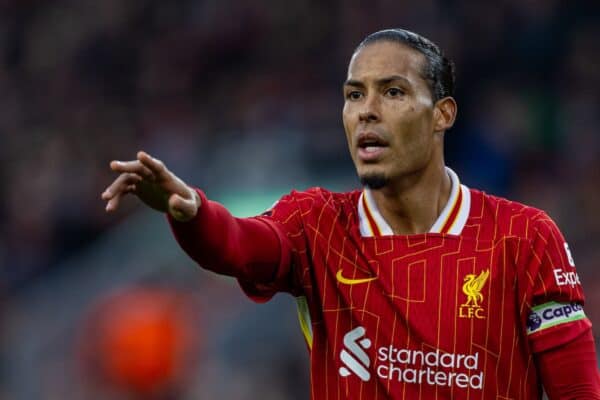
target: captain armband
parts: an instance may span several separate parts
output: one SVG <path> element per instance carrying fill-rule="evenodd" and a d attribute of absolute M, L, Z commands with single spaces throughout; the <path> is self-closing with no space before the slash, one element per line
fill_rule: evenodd
<path fill-rule="evenodd" d="M 587 318 L 586 317 L 582 305 L 578 303 L 566 303 L 548 302 L 532 308 L 527 321 L 527 334 L 529 335 L 540 332 L 551 327 Z"/>

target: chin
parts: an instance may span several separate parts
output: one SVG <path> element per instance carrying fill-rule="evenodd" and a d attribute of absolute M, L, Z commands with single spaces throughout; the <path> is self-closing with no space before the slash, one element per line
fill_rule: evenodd
<path fill-rule="evenodd" d="M 360 183 L 364 186 L 374 190 L 384 188 L 388 184 L 389 180 L 384 174 L 378 173 L 369 173 L 365 174 L 359 175 Z"/>

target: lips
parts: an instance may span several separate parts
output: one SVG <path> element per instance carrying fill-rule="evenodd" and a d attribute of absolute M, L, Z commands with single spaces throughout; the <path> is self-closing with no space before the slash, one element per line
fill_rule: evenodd
<path fill-rule="evenodd" d="M 362 132 L 357 136 L 358 157 L 363 161 L 368 162 L 372 162 L 378 160 L 383 154 L 389 145 L 389 143 L 378 134 L 374 132 Z"/>

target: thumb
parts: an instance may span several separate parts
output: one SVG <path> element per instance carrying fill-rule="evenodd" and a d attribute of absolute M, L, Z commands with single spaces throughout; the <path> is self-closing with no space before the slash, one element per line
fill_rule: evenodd
<path fill-rule="evenodd" d="M 181 222 L 185 222 L 190 220 L 196 216 L 198 209 L 198 205 L 194 198 L 190 199 L 184 199 L 181 195 L 177 194 L 173 194 L 169 197 L 168 204 L 168 211 L 171 216 L 177 220 Z"/>

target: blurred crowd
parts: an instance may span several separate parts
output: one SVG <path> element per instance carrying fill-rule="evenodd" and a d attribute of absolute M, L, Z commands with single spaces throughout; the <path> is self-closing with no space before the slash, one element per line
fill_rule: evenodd
<path fill-rule="evenodd" d="M 283 1 L 198 0 L 164 1 L 150 0 L 0 0 L 0 202 L 0 304 L 33 283 L 53 275 L 61 262 L 86 248 L 137 208 L 131 200 L 115 215 L 106 215 L 99 195 L 114 177 L 107 166 L 111 159 L 131 159 L 140 148 L 162 159 L 184 179 L 213 193 L 258 190 L 267 187 L 307 186 L 337 181 L 355 183 L 341 123 L 341 87 L 352 50 L 366 34 L 386 27 L 404 27 L 436 41 L 457 64 L 458 123 L 447 134 L 446 160 L 467 185 L 543 208 L 557 221 L 571 246 L 590 304 L 600 305 L 600 247 L 595 243 L 600 231 L 600 81 L 600 3 L 594 1 L 514 0 L 479 2 L 464 0 Z M 600 307 L 587 307 L 593 321 L 600 322 Z"/>

